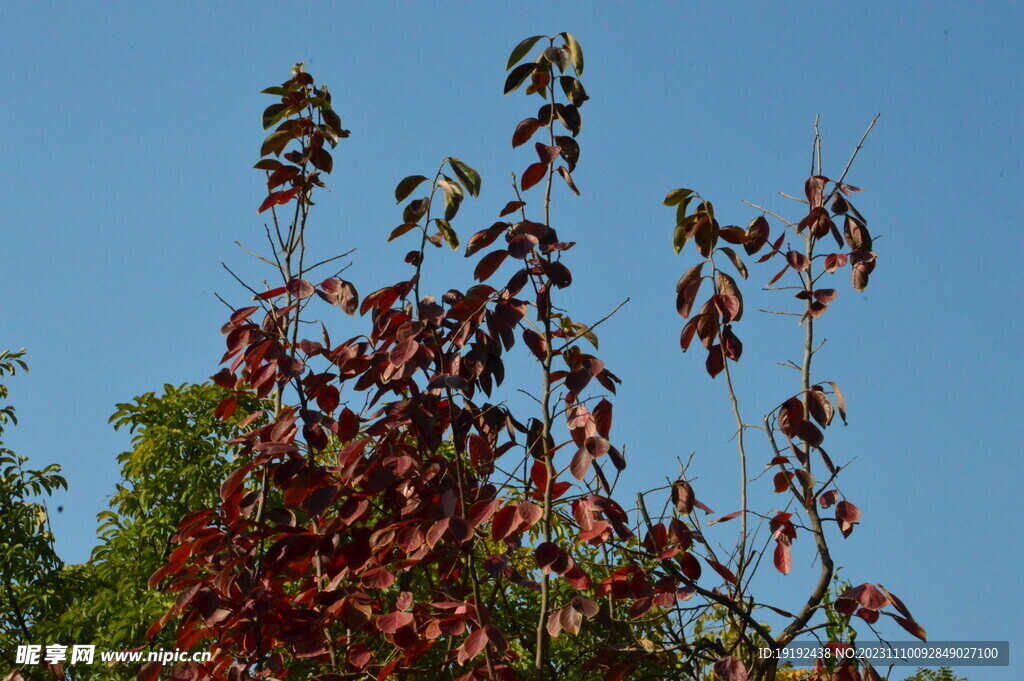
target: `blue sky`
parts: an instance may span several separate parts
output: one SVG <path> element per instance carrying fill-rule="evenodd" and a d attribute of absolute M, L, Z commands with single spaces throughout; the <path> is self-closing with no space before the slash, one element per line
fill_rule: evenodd
<path fill-rule="evenodd" d="M 431 171 L 446 154 L 463 158 L 484 175 L 481 199 L 465 205 L 455 225 L 464 236 L 488 225 L 510 196 L 509 175 L 534 161 L 530 148 L 510 149 L 511 131 L 538 103 L 500 94 L 508 52 L 523 36 L 570 30 L 585 47 L 587 93 L 577 181 L 584 198 L 558 194 L 553 220 L 561 235 L 581 242 L 569 257 L 577 278 L 570 304 L 578 320 L 596 320 L 628 296 L 633 301 L 602 328 L 601 356 L 626 381 L 616 401 L 616 438 L 627 445 L 632 487 L 675 475 L 674 457 L 695 451 L 699 495 L 718 512 L 735 510 L 735 457 L 723 385 L 704 376 L 702 357 L 680 355 L 673 285 L 695 254 L 671 254 L 672 213 L 660 204 L 669 188 L 692 186 L 714 201 L 721 220 L 744 224 L 756 215 L 743 198 L 800 216 L 777 192 L 799 193 L 808 171 L 812 121 L 821 113 L 826 174 L 837 174 L 873 115 L 883 114 L 848 179 L 868 190 L 856 201 L 878 238 L 879 265 L 866 294 L 855 294 L 842 276 L 839 297 L 819 327 L 828 340 L 817 377 L 840 382 L 849 402 L 850 426 L 830 434 L 831 454 L 842 462 L 857 456 L 842 489 L 864 512 L 863 524 L 835 552 L 850 580 L 879 582 L 902 596 L 935 640 L 1021 640 L 1021 464 L 1020 255 L 1024 242 L 1012 205 L 1022 185 L 1021 5 L 1017 3 L 703 3 L 329 4 L 297 3 L 4 4 L 0 9 L 5 101 L 0 174 L 5 179 L 0 296 L 5 312 L 0 347 L 28 347 L 32 373 L 10 384 L 22 424 L 9 432 L 7 444 L 39 464 L 60 462 L 72 486 L 54 523 L 64 557 L 83 560 L 93 544 L 94 519 L 119 477 L 115 457 L 129 443 L 106 425 L 114 404 L 165 384 L 201 380 L 217 371 L 224 311 L 213 292 L 240 303 L 245 298 L 219 265 L 224 260 L 252 282 L 266 274 L 232 243 L 259 244 L 262 223 L 254 211 L 265 191 L 255 170 L 265 86 L 282 81 L 295 60 L 329 85 L 351 138 L 339 148 L 331 189 L 316 208 L 313 243 L 324 256 L 357 247 L 348 275 L 364 294 L 405 274 L 404 248 L 383 243 L 400 218 L 391 191 L 401 176 Z M 797 378 L 773 363 L 797 355 L 800 330 L 786 317 L 748 314 L 739 328 L 747 353 L 734 371 L 748 422 L 798 389 Z M 427 275 L 441 291 L 470 281 L 464 259 L 438 251 Z M 793 605 L 800 602 L 802 570 L 785 577 L 767 577 L 765 586 Z M 1007 669 L 972 670 L 971 679 L 1009 678 Z M 810 563 L 807 539 L 794 547 L 795 563 Z M 747 289 L 764 282 L 775 272 L 756 267 Z M 759 306 L 790 304 L 777 296 Z M 763 489 L 761 508 L 775 502 Z"/>

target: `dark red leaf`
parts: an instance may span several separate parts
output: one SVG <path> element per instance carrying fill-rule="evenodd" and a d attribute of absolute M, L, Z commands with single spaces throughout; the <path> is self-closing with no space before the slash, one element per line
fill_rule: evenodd
<path fill-rule="evenodd" d="M 853 524 L 860 520 L 862 514 L 857 507 L 848 501 L 844 500 L 839 502 L 836 507 L 836 519 L 839 524 L 840 529 L 844 537 L 848 537 L 851 533 L 853 529 Z"/>
<path fill-rule="evenodd" d="M 568 169 L 564 166 L 560 166 L 556 169 L 563 178 L 570 189 L 576 196 L 580 196 L 580 192 L 575 183 Z"/>
<path fill-rule="evenodd" d="M 474 271 L 474 278 L 479 281 L 483 282 L 490 278 L 506 259 L 509 255 L 509 251 L 505 250 L 496 250 L 484 256 L 477 265 Z"/>
<path fill-rule="evenodd" d="M 716 678 L 722 681 L 748 681 L 748 673 L 742 661 L 738 658 L 734 656 L 728 656 L 722 658 L 715 663 L 713 667 L 713 672 Z"/>
<path fill-rule="evenodd" d="M 710 377 L 714 378 L 725 369 L 724 356 L 722 348 L 719 344 L 714 344 L 709 349 L 706 361 L 706 370 Z"/>
<path fill-rule="evenodd" d="M 531 117 L 525 119 L 519 123 L 512 138 L 512 146 L 516 147 L 526 143 L 541 126 L 540 120 Z M 507 214 L 503 212 L 502 215 Z"/>
<path fill-rule="evenodd" d="M 529 166 L 523 174 L 521 181 L 521 190 L 525 191 L 534 186 L 544 178 L 547 172 L 548 165 L 544 163 L 538 162 Z"/>
<path fill-rule="evenodd" d="M 810 260 L 803 254 L 796 251 L 792 250 L 786 253 L 787 262 L 790 266 L 799 271 L 806 271 L 810 265 Z"/>
<path fill-rule="evenodd" d="M 140 669 L 137 675 L 137 681 L 157 681 L 159 678 L 163 668 L 163 663 L 159 662 L 146 662 Z"/>
<path fill-rule="evenodd" d="M 509 201 L 506 205 L 502 210 L 499 215 L 499 217 L 503 217 L 508 215 L 520 209 L 526 205 L 524 201 Z"/>

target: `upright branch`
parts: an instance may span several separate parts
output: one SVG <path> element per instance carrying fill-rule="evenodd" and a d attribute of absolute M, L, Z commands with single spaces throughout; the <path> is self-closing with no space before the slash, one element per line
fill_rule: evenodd
<path fill-rule="evenodd" d="M 685 272 L 677 285 L 677 310 L 687 321 L 682 330 L 680 345 L 685 353 L 697 337 L 707 350 L 706 369 L 712 378 L 724 372 L 732 410 L 737 426 L 736 438 L 740 454 L 740 510 L 713 522 L 741 517 L 740 537 L 735 560 L 735 574 L 724 574 L 737 607 L 729 607 L 740 642 L 745 639 L 745 629 L 752 628 L 763 638 L 759 645 L 780 649 L 806 630 L 813 616 L 823 607 L 836 567 L 820 510 L 836 507 L 834 520 L 845 538 L 860 518 L 860 510 L 840 494 L 836 479 L 840 471 L 823 447 L 824 431 L 837 411 L 845 424 L 845 402 L 836 382 L 816 382 L 812 377 L 812 360 L 821 347 L 815 345 L 815 324 L 837 297 L 836 289 L 822 287 L 820 279 L 850 265 L 854 290 L 863 291 L 877 262 L 866 220 L 847 198 L 862 190 L 845 183 L 845 177 L 872 126 L 873 120 L 838 181 L 833 181 L 821 174 L 821 141 L 816 120 L 811 175 L 805 184 L 807 215 L 794 223 L 781 218 L 782 228 L 773 241 L 767 215 L 778 216 L 765 210 L 744 228 L 718 225 L 711 203 L 692 190 L 678 189 L 669 193 L 664 204 L 677 208 L 674 247 L 678 254 L 690 240 L 703 259 Z M 723 243 L 743 247 L 749 257 L 770 246 L 757 262 L 762 263 L 782 255 L 786 265 L 767 283 L 768 290 L 795 290 L 803 311 L 795 314 L 803 328 L 803 357 L 799 366 L 801 391 L 774 409 L 763 419 L 770 446 L 768 468 L 778 468 L 773 478 L 774 492 L 790 495 L 799 511 L 780 510 L 756 514 L 767 521 L 775 547 L 773 561 L 779 573 L 788 574 L 792 566 L 791 547 L 801 526 L 814 535 L 815 555 L 821 569 L 806 599 L 780 633 L 770 640 L 754 626 L 757 608 L 744 592 L 761 560 L 754 561 L 756 533 L 748 533 L 747 454 L 743 423 L 728 364 L 740 360 L 742 345 L 731 327 L 743 315 L 743 298 L 734 279 L 717 266 L 715 256 L 722 255 L 745 280 L 749 272 L 738 252 Z M 883 614 L 890 616 L 916 636 L 925 636 L 902 603 L 879 585 L 863 584 L 842 593 L 831 606 L 842 616 L 857 615 L 872 625 Z M 722 669 L 750 667 L 754 678 L 774 679 L 775 662 L 758 659 L 752 643 L 737 648 L 741 655 L 722 659 Z M 692 488 L 684 479 L 676 482 L 676 500 L 687 513 L 692 510 Z M 691 314 L 704 279 L 713 279 L 713 293 L 695 315 Z M 816 481 L 813 460 L 818 454 L 828 475 L 824 484 Z M 775 286 L 788 272 L 796 276 L 794 286 Z M 820 253 L 829 239 L 833 239 L 840 251 Z M 791 248 L 787 241 L 791 237 L 803 242 L 802 248 Z M 845 221 L 842 236 L 833 218 Z M 781 433 L 786 443 L 780 449 L 775 433 Z M 882 610 L 891 605 L 896 612 Z"/>

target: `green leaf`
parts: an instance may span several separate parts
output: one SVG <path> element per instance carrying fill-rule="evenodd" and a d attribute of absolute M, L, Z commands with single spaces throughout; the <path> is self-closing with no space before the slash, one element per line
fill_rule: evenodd
<path fill-rule="evenodd" d="M 452 220 L 458 212 L 462 200 L 462 196 L 445 191 L 444 198 L 445 220 Z"/>
<path fill-rule="evenodd" d="M 262 118 L 263 128 L 266 130 L 278 122 L 285 114 L 287 108 L 284 104 L 278 103 L 267 107 L 264 112 Z"/>
<path fill-rule="evenodd" d="M 438 186 L 447 193 L 454 195 L 459 200 L 463 199 L 465 195 L 463 188 L 459 182 L 442 173 L 442 179 L 438 181 Z"/>
<path fill-rule="evenodd" d="M 579 107 L 590 98 L 586 93 L 581 82 L 575 78 L 568 76 L 562 76 L 559 80 L 563 90 L 571 103 L 577 107 Z"/>
<path fill-rule="evenodd" d="M 414 229 L 419 227 L 419 225 L 415 223 L 404 223 L 393 230 L 387 240 L 389 242 L 405 234 Z"/>
<path fill-rule="evenodd" d="M 510 72 L 505 82 L 503 94 L 506 95 L 520 87 L 525 80 L 538 68 L 538 64 L 534 63 L 526 63 L 517 67 Z"/>
<path fill-rule="evenodd" d="M 287 145 L 294 137 L 292 130 L 289 128 L 282 130 L 278 130 L 268 136 L 263 143 L 261 147 L 260 155 L 265 156 L 272 153 L 278 157 Z"/>
<path fill-rule="evenodd" d="M 395 192 L 396 202 L 399 203 L 405 199 L 423 182 L 429 180 L 426 176 L 419 175 L 405 177 L 397 186 Z"/>
<path fill-rule="evenodd" d="M 529 51 L 543 36 L 535 36 L 522 40 L 513 50 L 506 65 L 506 70 L 510 69 L 520 61 Z"/>
<path fill-rule="evenodd" d="M 561 34 L 565 40 L 567 46 L 569 50 L 573 67 L 578 76 L 582 76 L 584 67 L 584 58 L 582 49 L 579 43 L 572 35 L 567 32 L 562 32 Z"/>
<path fill-rule="evenodd" d="M 698 205 L 696 209 L 695 208 L 695 213 L 704 213 L 708 215 L 713 221 L 714 217 L 714 210 L 712 202 L 705 201 Z"/>
<path fill-rule="evenodd" d="M 683 222 L 686 218 L 686 211 L 690 202 L 693 197 L 688 197 L 678 204 L 676 214 L 676 222 L 679 223 Z"/>
<path fill-rule="evenodd" d="M 694 239 L 699 252 L 705 258 L 710 256 L 716 244 L 717 240 L 718 229 L 717 224 L 710 218 L 705 217 L 700 220 Z"/>
<path fill-rule="evenodd" d="M 676 226 L 673 237 L 673 245 L 676 256 L 680 253 L 687 240 L 686 231 L 686 226 L 683 222 Z"/>
<path fill-rule="evenodd" d="M 453 251 L 458 250 L 459 246 L 458 236 L 447 220 L 441 219 L 436 219 L 436 222 L 445 240 Z"/>
<path fill-rule="evenodd" d="M 740 274 L 745 280 L 748 276 L 748 272 L 745 265 L 734 250 L 732 248 L 724 246 L 718 249 L 718 250 L 726 255 Z"/>
<path fill-rule="evenodd" d="M 282 96 L 289 95 L 292 91 L 291 89 L 280 86 L 274 86 L 263 89 L 261 93 Z"/>
<path fill-rule="evenodd" d="M 449 164 L 457 177 L 462 183 L 471 196 L 478 197 L 481 185 L 481 177 L 475 170 L 460 160 L 454 157 L 448 157 Z"/>
<path fill-rule="evenodd" d="M 674 206 L 688 199 L 694 193 L 692 190 L 680 188 L 670 191 L 664 200 L 664 206 Z"/>

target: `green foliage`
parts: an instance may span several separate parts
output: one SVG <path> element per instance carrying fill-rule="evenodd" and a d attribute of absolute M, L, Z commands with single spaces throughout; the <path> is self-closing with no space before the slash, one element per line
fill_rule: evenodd
<path fill-rule="evenodd" d="M 106 649 L 125 649 L 143 645 L 145 630 L 169 607 L 170 599 L 162 593 L 146 588 L 149 577 L 165 561 L 170 549 L 169 539 L 186 513 L 218 502 L 219 483 L 231 468 L 231 455 L 223 443 L 230 438 L 238 421 L 259 408 L 254 401 L 243 404 L 226 424 L 213 417 L 214 408 L 228 393 L 212 384 L 178 386 L 165 385 L 162 394 L 147 393 L 118 406 L 110 421 L 118 431 L 124 429 L 133 434 L 132 449 L 117 456 L 122 468 L 122 479 L 110 500 L 108 509 L 98 514 L 98 544 L 87 564 L 78 567 L 88 588 L 60 618 L 55 628 Z M 157 637 L 153 645 L 166 644 Z"/>
<path fill-rule="evenodd" d="M 38 470 L 25 468 L 28 459 L 4 447 L 0 440 L 0 527 L 4 528 L 0 541 L 0 654 L 4 662 L 13 666 L 13 654 L 18 644 L 33 642 L 40 622 L 64 605 L 61 571 L 63 564 L 54 549 L 54 539 L 44 498 L 67 486 L 58 466 L 52 464 Z M 21 352 L 0 351 L 0 379 L 12 375 L 18 370 L 28 371 Z M 4 405 L 0 410 L 0 438 L 8 424 L 17 424 L 14 406 Z M 0 399 L 7 400 L 8 392 L 6 385 L 0 384 Z"/>
<path fill-rule="evenodd" d="M 962 677 L 955 674 L 950 667 L 941 667 L 936 669 L 920 668 L 913 674 L 905 679 L 905 681 L 969 681 L 966 677 Z"/>
<path fill-rule="evenodd" d="M 219 483 L 231 469 L 231 450 L 223 443 L 234 434 L 238 421 L 259 409 L 258 400 L 244 399 L 231 419 L 223 423 L 214 416 L 215 407 L 228 392 L 212 384 L 165 386 L 161 394 L 149 392 L 119 406 L 110 420 L 116 429 L 133 433 L 132 448 L 117 456 L 123 476 L 109 502 L 109 508 L 98 514 L 98 543 L 87 563 L 65 566 L 55 552 L 44 505 L 32 499 L 67 486 L 53 465 L 38 471 L 24 469 L 25 458 L 0 448 L 0 520 L 7 531 L 0 545 L 0 601 L 0 651 L 13 653 L 18 644 L 94 644 L 98 650 L 124 650 L 144 645 L 146 629 L 168 609 L 173 599 L 147 586 L 148 577 L 167 559 L 171 538 L 181 518 L 189 512 L 219 502 Z M 136 665 L 118 665 L 104 671 L 104 679 L 135 679 Z M 0 376 L 13 373 L 15 365 L 24 368 L 19 354 L 0 354 Z M 148 643 L 155 647 L 174 648 L 170 626 Z M 0 409 L 0 434 L 6 422 L 15 422 L 12 407 Z M 6 667 L 14 668 L 14 658 L 2 658 Z M 0 397 L 6 397 L 7 389 L 0 384 Z M 31 669 L 25 669 L 26 678 L 33 678 Z"/>

